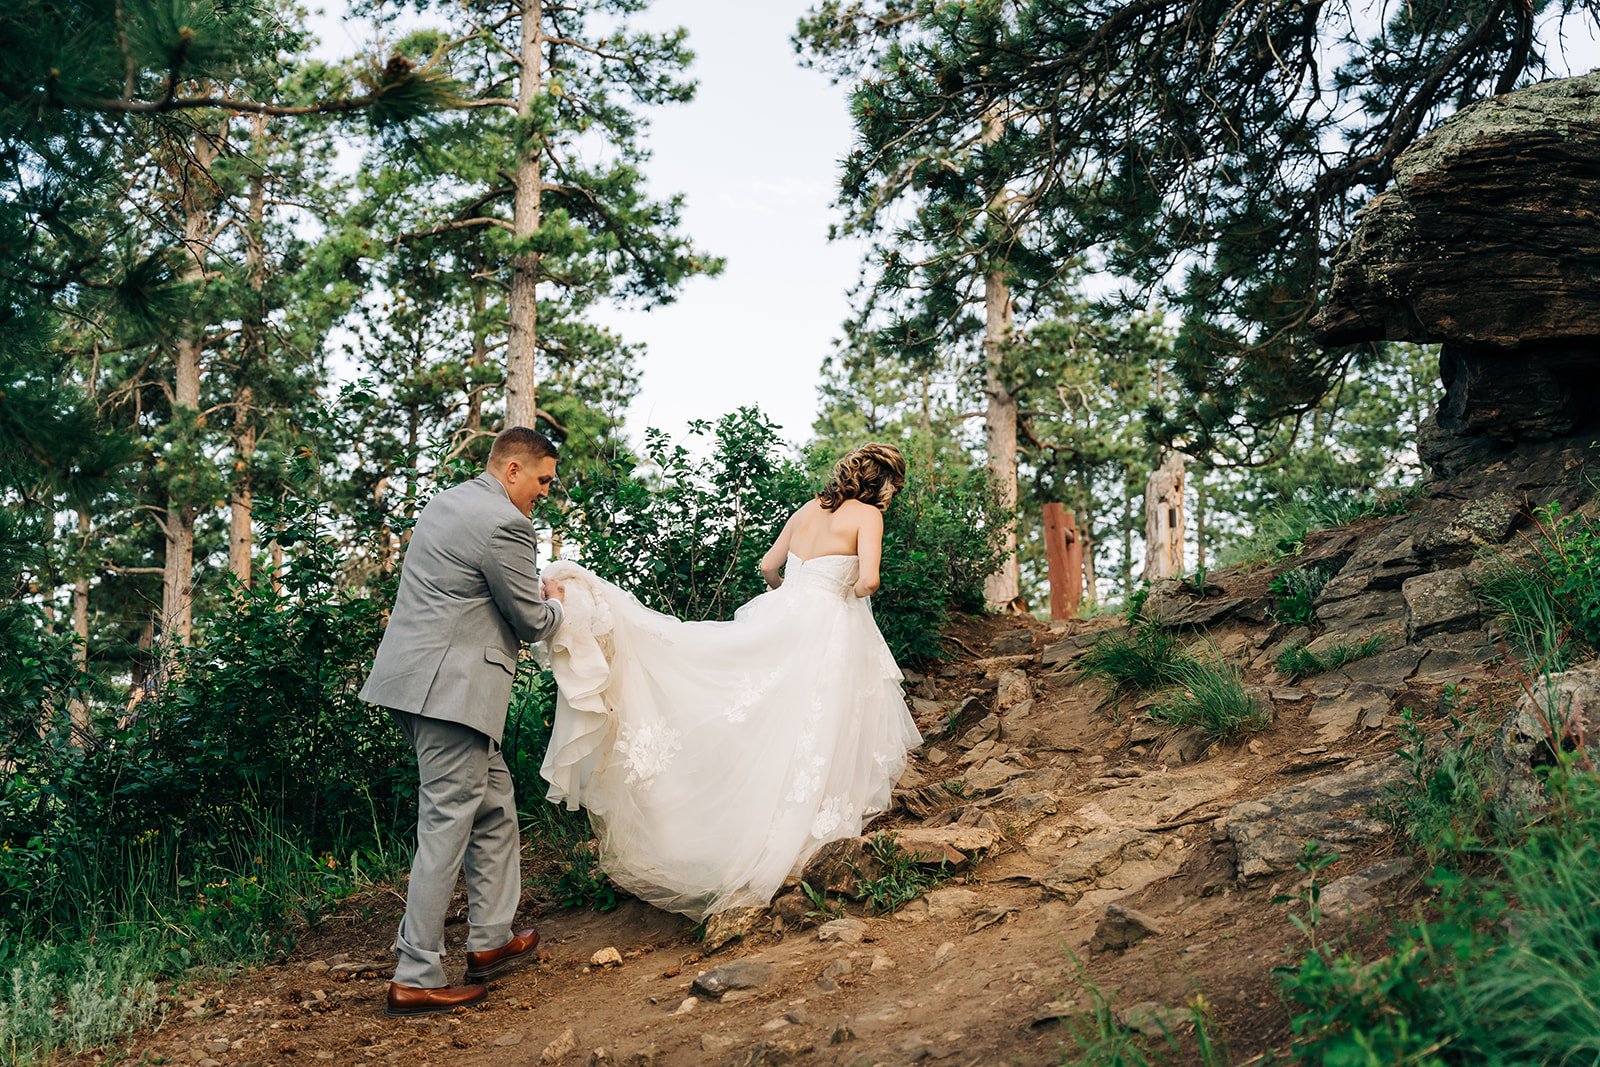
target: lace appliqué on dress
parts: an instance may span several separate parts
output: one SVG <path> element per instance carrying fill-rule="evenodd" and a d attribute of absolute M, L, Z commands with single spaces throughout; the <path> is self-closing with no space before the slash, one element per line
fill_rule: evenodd
<path fill-rule="evenodd" d="M 657 722 L 623 726 L 616 748 L 628 769 L 627 784 L 648 788 L 652 780 L 668 766 L 681 747 L 681 733 Z"/>
<path fill-rule="evenodd" d="M 819 841 L 830 839 L 854 817 L 855 812 L 847 796 L 841 795 L 828 797 L 813 820 L 810 836 Z"/>
<path fill-rule="evenodd" d="M 725 712 L 725 718 L 731 723 L 741 723 L 745 721 L 749 708 L 756 704 L 777 679 L 779 673 L 775 671 L 769 673 L 758 685 L 753 674 L 746 673 L 735 691 L 733 701 Z"/>
<path fill-rule="evenodd" d="M 805 804 L 812 800 L 823 787 L 823 772 L 826 767 L 826 759 L 819 755 L 812 755 L 796 767 L 791 790 L 786 798 L 789 804 Z"/>

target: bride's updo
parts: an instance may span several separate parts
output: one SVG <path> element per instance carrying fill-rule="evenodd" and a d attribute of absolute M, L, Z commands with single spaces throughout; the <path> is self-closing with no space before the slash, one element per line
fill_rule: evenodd
<path fill-rule="evenodd" d="M 884 510 L 895 493 L 904 487 L 906 467 L 903 455 L 892 444 L 872 443 L 853 450 L 836 464 L 830 480 L 817 495 L 824 510 L 834 511 L 847 500 L 858 500 Z"/>

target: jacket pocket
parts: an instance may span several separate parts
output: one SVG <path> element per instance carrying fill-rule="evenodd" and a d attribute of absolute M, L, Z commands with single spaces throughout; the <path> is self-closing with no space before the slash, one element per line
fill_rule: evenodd
<path fill-rule="evenodd" d="M 514 657 L 510 656 L 501 649 L 487 646 L 484 650 L 484 659 L 501 667 L 513 676 L 516 671 L 516 661 Z"/>

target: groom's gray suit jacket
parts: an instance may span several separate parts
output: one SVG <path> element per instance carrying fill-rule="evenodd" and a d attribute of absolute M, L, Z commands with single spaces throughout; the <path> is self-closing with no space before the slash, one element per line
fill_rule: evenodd
<path fill-rule="evenodd" d="M 406 550 L 395 605 L 360 698 L 366 702 L 468 726 L 501 741 L 521 642 L 543 640 L 557 632 L 563 615 L 560 604 L 542 599 L 535 558 L 536 544 L 532 526 L 492 475 L 485 474 L 436 495 L 422 510 Z"/>

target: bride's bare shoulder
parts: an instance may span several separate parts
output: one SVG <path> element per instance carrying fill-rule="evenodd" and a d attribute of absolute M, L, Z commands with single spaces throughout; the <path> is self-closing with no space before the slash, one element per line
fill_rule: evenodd
<path fill-rule="evenodd" d="M 843 501 L 837 510 L 837 514 L 859 524 L 863 523 L 868 524 L 877 523 L 881 524 L 882 512 L 872 505 L 856 499 Z"/>

